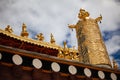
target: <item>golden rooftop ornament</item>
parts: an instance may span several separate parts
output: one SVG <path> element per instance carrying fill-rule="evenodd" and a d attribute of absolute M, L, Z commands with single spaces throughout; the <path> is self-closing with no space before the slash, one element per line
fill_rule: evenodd
<path fill-rule="evenodd" d="M 44 39 L 44 37 L 42 33 L 40 33 L 36 35 L 36 37 L 39 41 L 43 41 Z"/>
<path fill-rule="evenodd" d="M 62 51 L 61 47 L 58 48 L 58 53 L 57 57 L 60 58 L 64 58 L 64 55 Z"/>
<path fill-rule="evenodd" d="M 51 43 L 55 43 L 55 40 L 53 34 L 51 33 L 50 37 L 50 41 Z"/>
<path fill-rule="evenodd" d="M 8 33 L 13 33 L 13 31 L 11 27 L 10 26 L 9 24 L 5 29 L 5 31 L 10 32 Z"/>
<path fill-rule="evenodd" d="M 54 44 L 55 43 L 55 40 L 52 34 L 51 34 L 51 43 L 48 42 L 44 42 L 44 37 L 43 34 L 41 33 L 35 36 L 38 40 L 30 39 L 30 38 L 25 38 L 28 37 L 29 33 L 27 32 L 27 26 L 23 23 L 23 25 L 22 25 L 22 32 L 21 32 L 21 36 L 18 36 L 14 34 L 11 34 L 13 32 L 12 28 L 10 27 L 10 25 L 7 26 L 5 29 L 5 30 L 0 29 L 0 33 L 4 34 L 15 39 L 25 42 L 30 43 L 35 45 L 39 45 L 39 46 L 47 47 L 47 48 L 52 48 L 52 49 L 55 49 L 59 51 L 59 48 L 63 54 L 63 47 L 60 46 L 60 45 Z M 77 53 L 78 51 L 76 50 L 73 51 L 73 49 L 69 49 L 69 52 L 76 52 Z M 52 44 L 51 43 L 52 43 Z"/>
<path fill-rule="evenodd" d="M 23 22 L 22 29 L 21 36 L 24 37 L 28 37 L 29 33 L 27 31 L 27 27 Z"/>
<path fill-rule="evenodd" d="M 93 19 L 89 17 L 90 15 L 86 10 L 82 9 L 80 9 L 80 12 L 78 14 L 78 18 L 79 18 L 78 22 L 74 25 L 68 25 L 68 27 L 72 29 L 74 28 L 76 31 L 76 35 L 78 43 L 78 48 L 79 54 L 82 58 L 81 57 L 81 62 L 85 63 L 98 65 L 100 66 L 111 67 L 111 65 L 107 51 L 105 46 L 100 32 L 99 27 L 97 22 L 101 21 L 102 20 L 102 16 L 100 15 L 101 16 L 95 19 Z"/>
<path fill-rule="evenodd" d="M 63 50 L 62 48 L 59 48 L 59 52 L 57 57 L 62 58 L 69 60 L 80 61 L 79 53 L 78 55 L 77 53 L 79 52 L 76 51 L 74 47 L 73 48 L 69 48 L 67 47 L 67 43 L 66 42 L 62 43 L 64 44 Z"/>

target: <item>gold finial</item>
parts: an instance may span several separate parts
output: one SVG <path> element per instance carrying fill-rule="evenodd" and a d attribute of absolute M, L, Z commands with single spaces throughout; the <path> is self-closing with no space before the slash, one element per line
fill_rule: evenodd
<path fill-rule="evenodd" d="M 25 23 L 23 23 L 22 27 L 22 31 L 25 32 L 27 32 L 27 28 L 26 30 L 27 27 Z"/>
<path fill-rule="evenodd" d="M 113 67 L 114 69 L 118 69 L 118 66 L 115 60 L 113 58 Z"/>
<path fill-rule="evenodd" d="M 40 33 L 36 35 L 37 39 L 41 41 L 45 40 L 44 39 L 44 37 L 42 33 Z"/>
<path fill-rule="evenodd" d="M 5 31 L 9 32 L 10 33 L 14 32 L 13 31 L 11 27 L 10 26 L 9 24 L 5 29 Z"/>
<path fill-rule="evenodd" d="M 22 29 L 21 36 L 24 37 L 28 37 L 29 33 L 27 31 L 27 27 L 23 22 Z"/>
<path fill-rule="evenodd" d="M 89 17 L 89 13 L 82 8 L 81 7 L 79 14 L 78 13 L 78 18 L 85 20 L 87 18 L 85 17 Z"/>
<path fill-rule="evenodd" d="M 53 34 L 51 32 L 51 36 L 49 37 L 51 37 L 50 41 L 51 43 L 55 43 L 55 40 Z"/>

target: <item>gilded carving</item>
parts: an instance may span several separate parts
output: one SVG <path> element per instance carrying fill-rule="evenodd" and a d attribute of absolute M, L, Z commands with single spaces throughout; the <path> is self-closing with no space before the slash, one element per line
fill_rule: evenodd
<path fill-rule="evenodd" d="M 80 61 L 81 61 L 81 57 L 78 53 L 78 50 L 77 52 L 73 46 L 73 48 L 69 48 L 68 49 L 67 44 L 68 43 L 64 42 L 64 47 L 63 48 L 59 48 L 59 52 L 57 56 L 57 57 L 69 60 Z"/>

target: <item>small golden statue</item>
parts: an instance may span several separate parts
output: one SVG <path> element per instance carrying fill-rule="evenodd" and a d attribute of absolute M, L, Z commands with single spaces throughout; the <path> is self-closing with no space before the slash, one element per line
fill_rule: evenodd
<path fill-rule="evenodd" d="M 24 37 L 28 37 L 29 33 L 27 31 L 27 27 L 23 22 L 22 29 L 21 36 Z"/>
<path fill-rule="evenodd" d="M 51 37 L 50 41 L 51 43 L 55 43 L 55 40 L 53 34 L 51 32 L 51 36 L 49 37 Z"/>
<path fill-rule="evenodd" d="M 69 47 L 68 49 L 67 44 L 68 43 L 64 42 L 64 47 L 63 52 L 65 60 L 66 59 L 70 59 L 71 61 L 72 57 L 71 54 L 69 52 Z"/>
<path fill-rule="evenodd" d="M 64 58 L 64 53 L 63 55 L 61 48 L 60 50 L 60 46 L 58 49 L 58 53 L 57 57 L 60 58 Z"/>
<path fill-rule="evenodd" d="M 5 29 L 5 31 L 10 32 L 8 33 L 13 33 L 13 31 L 11 27 L 10 26 L 9 24 Z"/>
<path fill-rule="evenodd" d="M 37 39 L 41 41 L 45 40 L 44 39 L 44 37 L 42 33 L 38 33 L 40 34 L 36 35 Z"/>
<path fill-rule="evenodd" d="M 118 65 L 114 59 L 113 60 L 113 67 L 114 69 L 118 69 Z"/>
<path fill-rule="evenodd" d="M 58 48 L 58 53 L 57 57 L 60 58 L 66 59 L 69 60 L 80 61 L 80 57 L 77 53 L 74 47 L 72 48 L 74 49 L 71 49 L 67 47 L 67 43 L 65 42 L 64 41 L 64 46 L 62 50 L 62 48 Z"/>

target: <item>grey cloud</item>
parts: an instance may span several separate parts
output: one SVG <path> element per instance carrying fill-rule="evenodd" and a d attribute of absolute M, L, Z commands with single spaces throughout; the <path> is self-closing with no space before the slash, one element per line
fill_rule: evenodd
<path fill-rule="evenodd" d="M 116 2 L 120 2 L 120 0 L 115 0 Z"/>

